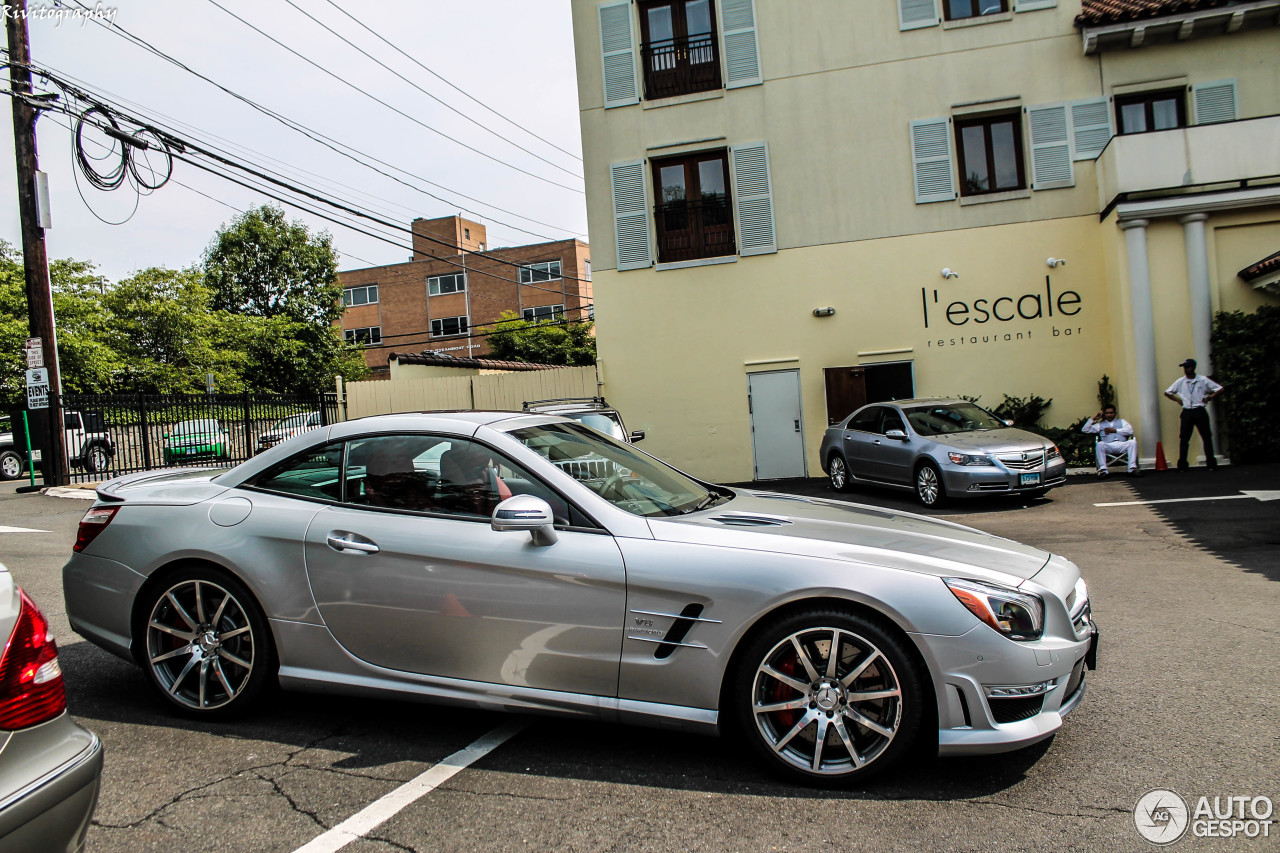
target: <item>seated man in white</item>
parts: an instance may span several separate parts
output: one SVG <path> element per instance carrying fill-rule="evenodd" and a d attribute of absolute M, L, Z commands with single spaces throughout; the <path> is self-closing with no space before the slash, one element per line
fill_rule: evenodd
<path fill-rule="evenodd" d="M 1084 424 L 1082 432 L 1098 436 L 1095 449 L 1099 479 L 1108 476 L 1108 459 L 1126 456 L 1129 475 L 1135 477 L 1143 476 L 1138 466 L 1137 455 L 1137 446 L 1132 425 L 1118 416 L 1114 405 L 1106 407 L 1089 421 Z"/>

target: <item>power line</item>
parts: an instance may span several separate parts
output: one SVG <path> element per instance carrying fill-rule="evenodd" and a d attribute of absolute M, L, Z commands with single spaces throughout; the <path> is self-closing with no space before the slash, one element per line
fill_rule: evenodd
<path fill-rule="evenodd" d="M 359 26 L 422 69 L 492 114 L 542 142 L 581 162 L 581 157 L 534 133 L 526 127 L 492 108 L 428 67 L 380 34 L 332 0 L 325 1 Z"/>
<path fill-rule="evenodd" d="M 330 70 L 270 35 L 220 4 L 215 0 L 208 0 L 209 3 L 293 55 L 301 59 L 322 72 L 417 125 L 485 158 L 535 179 L 571 192 L 584 194 L 584 190 L 571 187 L 529 171 L 467 144 L 431 126 L 353 83 L 344 77 Z"/>
<path fill-rule="evenodd" d="M 415 83 L 360 47 L 304 9 L 291 0 L 284 0 L 284 2 L 325 30 L 373 62 L 421 93 L 457 115 L 488 133 L 556 169 L 581 180 L 583 174 L 566 169 L 493 130 Z"/>
<path fill-rule="evenodd" d="M 440 190 L 510 216 L 564 233 L 575 234 L 574 230 L 541 221 L 490 203 L 445 186 L 357 149 L 254 101 L 199 72 L 116 23 L 105 23 L 92 16 L 94 24 L 200 79 L 273 120 L 344 157 L 416 192 L 482 219 L 486 219 L 515 231 L 548 240 L 553 238 L 474 211 L 412 184 L 365 161 L 361 157 Z M 92 11 L 79 0 L 72 0 L 78 7 Z"/>

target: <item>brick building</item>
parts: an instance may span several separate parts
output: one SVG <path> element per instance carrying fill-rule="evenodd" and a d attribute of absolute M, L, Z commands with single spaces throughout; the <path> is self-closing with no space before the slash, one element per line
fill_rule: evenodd
<path fill-rule="evenodd" d="M 589 245 L 576 239 L 488 250 L 485 225 L 458 216 L 413 220 L 413 258 L 404 263 L 340 272 L 345 308 L 342 322 L 345 338 L 366 344 L 365 358 L 375 378 L 387 378 L 389 353 L 416 351 L 446 353 L 462 357 L 483 357 L 490 353 L 486 334 L 507 310 L 531 320 L 589 319 L 592 299 Z"/>

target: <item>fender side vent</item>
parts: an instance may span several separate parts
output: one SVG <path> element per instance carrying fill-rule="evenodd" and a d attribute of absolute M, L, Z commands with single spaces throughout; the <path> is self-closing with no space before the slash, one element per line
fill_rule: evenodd
<path fill-rule="evenodd" d="M 740 514 L 726 514 L 714 518 L 713 520 L 728 526 L 756 527 L 779 526 L 788 525 L 794 523 L 787 519 L 779 517 Z"/>
<path fill-rule="evenodd" d="M 703 604 L 691 603 L 682 610 L 679 618 L 675 619 L 662 642 L 655 651 L 654 657 L 659 660 L 669 658 L 682 642 L 704 609 Z"/>

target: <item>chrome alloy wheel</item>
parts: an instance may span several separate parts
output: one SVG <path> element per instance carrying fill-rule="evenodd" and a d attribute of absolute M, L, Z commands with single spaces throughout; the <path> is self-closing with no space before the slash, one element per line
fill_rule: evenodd
<path fill-rule="evenodd" d="M 753 715 L 757 730 L 776 755 L 800 770 L 819 775 L 839 775 L 857 771 L 876 760 L 892 743 L 902 721 L 902 692 L 898 677 L 888 659 L 876 646 L 857 634 L 835 627 L 813 627 L 793 633 L 774 646 L 756 670 L 752 690 Z"/>
<path fill-rule="evenodd" d="M 932 506 L 938 503 L 941 493 L 941 486 L 937 470 L 928 464 L 924 464 L 916 473 L 916 491 L 920 502 L 926 506 Z"/>
<path fill-rule="evenodd" d="M 256 646 L 253 628 L 244 605 L 219 584 L 203 580 L 184 580 L 174 585 L 158 598 L 148 619 L 146 630 L 146 652 L 148 664 L 158 683 L 177 704 L 196 711 L 208 711 L 226 706 L 244 692 L 254 671 Z"/>
<path fill-rule="evenodd" d="M 830 484 L 835 491 L 843 491 L 848 485 L 848 473 L 845 461 L 842 456 L 836 454 L 831 457 L 828 465 Z"/>

